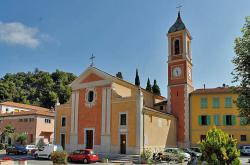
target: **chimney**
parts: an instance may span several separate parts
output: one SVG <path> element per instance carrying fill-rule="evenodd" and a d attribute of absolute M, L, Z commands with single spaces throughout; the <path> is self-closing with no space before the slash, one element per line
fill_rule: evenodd
<path fill-rule="evenodd" d="M 205 91 L 205 84 L 203 84 L 203 88 Z"/>

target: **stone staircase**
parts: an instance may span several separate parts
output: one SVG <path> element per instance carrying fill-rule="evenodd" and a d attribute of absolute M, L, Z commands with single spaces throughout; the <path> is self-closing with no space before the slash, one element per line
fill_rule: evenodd
<path fill-rule="evenodd" d="M 139 155 L 133 155 L 117 154 L 112 154 L 110 155 L 109 156 L 109 162 L 112 163 L 128 163 L 139 162 Z"/>

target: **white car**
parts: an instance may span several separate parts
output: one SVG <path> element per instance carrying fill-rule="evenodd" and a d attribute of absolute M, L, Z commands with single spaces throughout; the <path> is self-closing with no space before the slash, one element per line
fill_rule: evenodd
<path fill-rule="evenodd" d="M 242 146 L 240 150 L 241 154 L 244 155 L 250 155 L 250 146 Z"/>
<path fill-rule="evenodd" d="M 35 152 L 34 155 L 35 159 L 44 158 L 51 159 L 51 153 L 54 151 L 63 151 L 63 149 L 61 145 L 57 145 L 49 144 L 43 147 L 38 149 L 39 150 Z"/>
<path fill-rule="evenodd" d="M 31 152 L 33 150 L 37 150 L 38 148 L 34 145 L 26 145 L 25 147 L 28 152 Z"/>
<path fill-rule="evenodd" d="M 184 151 L 178 148 L 166 148 L 163 153 L 165 152 L 166 153 L 179 154 L 183 155 L 184 159 L 184 161 L 190 161 L 191 159 L 191 155 L 187 153 L 183 152 Z"/>

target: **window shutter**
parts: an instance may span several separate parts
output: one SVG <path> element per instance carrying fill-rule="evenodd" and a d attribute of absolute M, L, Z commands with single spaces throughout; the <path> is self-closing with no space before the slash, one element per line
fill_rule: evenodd
<path fill-rule="evenodd" d="M 210 125 L 211 122 L 209 121 L 211 121 L 210 116 L 207 116 L 207 125 Z"/>
<path fill-rule="evenodd" d="M 223 115 L 223 125 L 226 125 L 226 115 Z"/>
<path fill-rule="evenodd" d="M 217 124 L 217 115 L 214 115 L 213 118 L 215 127 L 216 125 L 217 127 L 218 122 Z"/>
<path fill-rule="evenodd" d="M 201 116 L 199 114 L 198 118 L 198 122 L 200 126 L 201 124 Z"/>
<path fill-rule="evenodd" d="M 236 116 L 234 115 L 232 115 L 232 125 L 236 125 Z"/>
<path fill-rule="evenodd" d="M 217 125 L 220 126 L 220 115 L 218 113 L 217 118 Z"/>

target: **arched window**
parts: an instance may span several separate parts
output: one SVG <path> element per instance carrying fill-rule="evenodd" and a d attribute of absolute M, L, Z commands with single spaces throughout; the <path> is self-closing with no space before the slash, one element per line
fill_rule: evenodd
<path fill-rule="evenodd" d="M 89 103 L 93 102 L 94 98 L 94 91 L 89 91 L 88 96 L 88 102 L 91 102 Z"/>
<path fill-rule="evenodd" d="M 176 39 L 174 42 L 174 51 L 175 49 L 174 53 L 175 55 L 180 54 L 180 43 L 179 39 Z"/>

